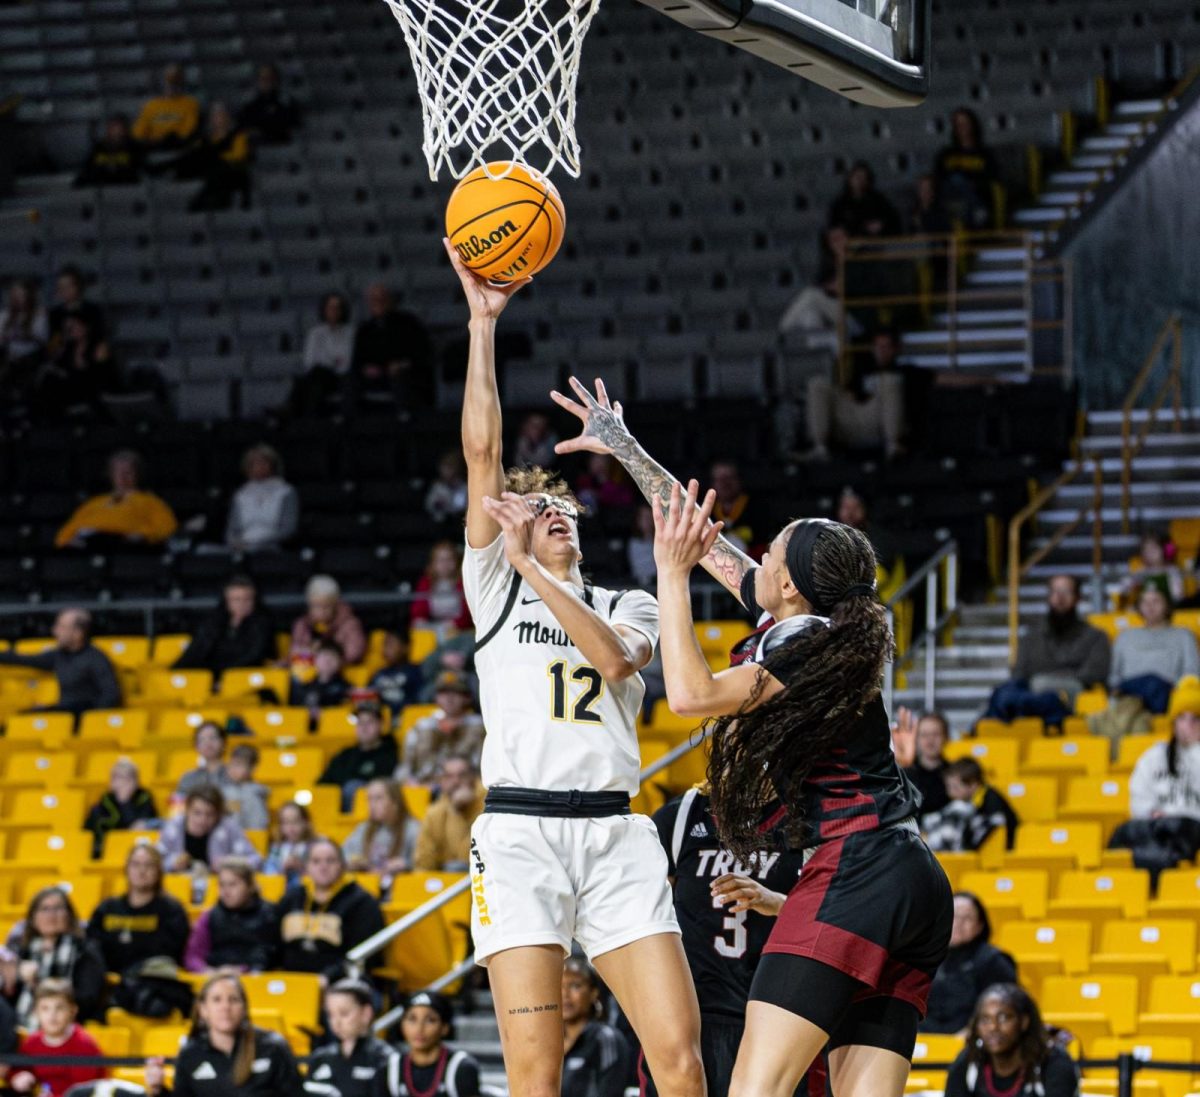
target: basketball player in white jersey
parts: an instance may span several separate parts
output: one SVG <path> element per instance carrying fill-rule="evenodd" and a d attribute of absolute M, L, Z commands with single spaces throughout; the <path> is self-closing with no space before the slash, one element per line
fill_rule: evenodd
<path fill-rule="evenodd" d="M 642 591 L 619 592 L 587 586 L 581 578 L 577 504 L 561 481 L 541 468 L 503 472 L 501 411 L 495 374 L 494 329 L 501 311 L 523 282 L 494 287 L 467 270 L 447 241 L 445 245 L 470 305 L 470 346 L 462 424 L 469 493 L 463 573 L 465 592 L 476 626 L 476 664 L 487 733 L 481 762 L 487 806 L 471 831 L 472 925 L 477 960 L 488 967 L 512 1097 L 559 1097 L 563 1057 L 562 962 L 575 938 L 614 994 L 638 1035 L 663 1097 L 704 1097 L 705 1087 L 699 1048 L 699 1012 L 668 885 L 666 859 L 652 821 L 630 812 L 630 798 L 639 788 L 639 753 L 634 722 L 645 691 L 639 672 L 651 658 L 658 634 L 657 603 Z"/>

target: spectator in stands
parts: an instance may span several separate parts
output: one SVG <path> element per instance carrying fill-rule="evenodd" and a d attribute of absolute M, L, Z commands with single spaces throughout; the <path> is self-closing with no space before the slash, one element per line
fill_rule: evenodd
<path fill-rule="evenodd" d="M 871 520 L 868 501 L 862 493 L 850 486 L 846 486 L 839 493 L 835 515 L 836 520 L 858 530 L 867 536 L 876 555 L 877 569 L 877 586 L 882 593 L 895 582 L 896 577 L 903 574 L 904 562 L 894 538 L 887 530 Z"/>
<path fill-rule="evenodd" d="M 205 786 L 195 789 L 186 796 L 183 816 L 167 819 L 159 835 L 158 845 L 169 872 L 190 872 L 194 875 L 205 876 L 228 857 L 244 857 L 257 867 L 262 859 L 234 817 L 227 813 L 224 796 L 216 786 Z"/>
<path fill-rule="evenodd" d="M 1074 576 L 1062 574 L 1050 577 L 1047 590 L 1048 614 L 1041 624 L 1032 625 L 1020 640 L 1012 677 L 993 691 L 985 716 L 1006 721 L 1025 716 L 1039 716 L 1050 726 L 1059 726 L 1072 711 L 1076 696 L 1086 688 L 1108 682 L 1111 652 L 1107 635 L 1078 616 L 1079 582 Z"/>
<path fill-rule="evenodd" d="M 549 418 L 544 413 L 534 412 L 525 416 L 519 424 L 515 447 L 514 463 L 519 467 L 541 466 L 548 467 L 552 465 L 555 459 L 555 447 L 559 441 L 558 436 L 551 431 Z"/>
<path fill-rule="evenodd" d="M 634 505 L 636 495 L 623 468 L 611 454 L 587 454 L 586 470 L 578 476 L 575 483 L 575 494 L 581 503 L 590 510 L 628 509 Z"/>
<path fill-rule="evenodd" d="M 1014 982 L 1017 977 L 1016 966 L 1011 956 L 990 944 L 991 924 L 985 908 L 979 899 L 971 892 L 955 892 L 953 903 L 954 914 L 948 955 L 935 975 L 929 991 L 927 1013 L 921 1025 L 921 1031 L 935 1033 L 966 1033 L 981 992 L 994 984 Z"/>
<path fill-rule="evenodd" d="M 329 763 L 319 780 L 319 784 L 336 785 L 342 788 L 342 811 L 350 811 L 356 792 L 372 780 L 390 777 L 397 766 L 398 750 L 394 735 L 383 735 L 381 710 L 377 703 L 367 701 L 355 705 L 354 714 L 356 745 L 339 751 Z"/>
<path fill-rule="evenodd" d="M 152 844 L 141 844 L 131 848 L 125 863 L 126 893 L 102 900 L 87 923 L 87 936 L 99 945 L 109 972 L 123 974 L 149 958 L 166 956 L 181 963 L 189 931 L 188 916 L 179 901 L 163 892 L 163 856 Z"/>
<path fill-rule="evenodd" d="M 621 1097 L 635 1073 L 633 1055 L 624 1036 L 602 1020 L 604 1009 L 601 981 L 594 968 L 581 957 L 571 956 L 564 962 L 562 980 L 562 1017 L 564 1033 L 564 1062 L 562 1078 L 562 1094 L 594 1094 L 598 1097 Z"/>
<path fill-rule="evenodd" d="M 336 1094 L 340 1097 L 375 1097 L 383 1092 L 381 1085 L 389 1061 L 394 1055 L 391 1046 L 373 1035 L 376 995 L 371 985 L 359 979 L 342 979 L 330 986 L 324 996 L 325 1013 L 335 1041 L 314 1050 L 309 1061 L 306 1092 L 314 1094 Z M 428 1092 L 424 1081 L 413 1077 L 413 1089 L 421 1093 Z M 459 1097 L 470 1097 L 470 1091 L 447 1088 L 447 1092 L 456 1092 Z"/>
<path fill-rule="evenodd" d="M 900 231 L 900 217 L 891 202 L 876 188 L 873 170 L 866 162 L 858 161 L 851 168 L 846 177 L 843 190 L 830 206 L 827 221 L 830 226 L 842 228 L 851 237 L 898 235 Z"/>
<path fill-rule="evenodd" d="M 953 230 L 939 194 L 937 177 L 931 173 L 926 173 L 918 177 L 915 188 L 914 203 L 909 217 L 908 232 L 913 235 L 943 235 Z"/>
<path fill-rule="evenodd" d="M 106 186 L 135 184 L 141 180 L 141 150 L 133 138 L 128 117 L 120 112 L 109 115 L 105 122 L 103 134 L 93 145 L 74 182 L 74 187 Z"/>
<path fill-rule="evenodd" d="M 40 302 L 37 283 L 31 279 L 13 279 L 8 285 L 4 307 L 0 312 L 0 363 L 5 369 L 6 388 L 25 379 L 31 379 L 33 371 L 44 359 L 50 335 L 49 316 Z"/>
<path fill-rule="evenodd" d="M 52 350 L 56 350 L 63 338 L 67 321 L 73 317 L 82 317 L 86 322 L 90 331 L 99 336 L 105 335 L 106 324 L 104 312 L 101 307 L 85 298 L 85 286 L 83 274 L 79 267 L 73 264 L 68 264 L 61 267 L 56 277 L 55 290 L 57 302 L 50 310 L 49 319 L 50 345 Z"/>
<path fill-rule="evenodd" d="M 276 449 L 261 443 L 250 448 L 242 459 L 242 471 L 247 480 L 232 498 L 226 532 L 226 543 L 232 551 L 250 553 L 279 550 L 296 535 L 299 523 L 299 498 L 296 489 L 284 479 L 282 460 Z"/>
<path fill-rule="evenodd" d="M 250 206 L 250 169 L 251 151 L 249 138 L 223 102 L 210 106 L 205 133 L 192 144 L 177 165 L 178 178 L 202 180 L 201 187 L 188 204 L 191 211 L 211 211 L 231 209 L 238 198 L 243 209 Z"/>
<path fill-rule="evenodd" d="M 377 693 L 381 701 L 393 715 L 398 715 L 405 705 L 419 703 L 423 684 L 423 677 L 420 669 L 409 661 L 410 648 L 406 633 L 390 630 L 383 636 L 382 653 L 384 665 L 373 674 L 368 684 L 369 689 Z"/>
<path fill-rule="evenodd" d="M 191 930 L 184 956 L 184 965 L 188 971 L 207 974 L 219 969 L 235 969 L 242 972 L 259 972 L 273 968 L 278 944 L 278 917 L 274 904 L 263 899 L 258 889 L 254 866 L 243 858 L 230 857 L 221 862 L 218 868 L 218 900 L 212 908 L 201 913 Z"/>
<path fill-rule="evenodd" d="M 461 631 L 473 628 L 473 624 L 463 590 L 461 554 L 457 545 L 450 541 L 441 541 L 432 546 L 425 571 L 415 584 L 411 615 L 412 626 L 437 629 L 439 635 L 451 630 Z"/>
<path fill-rule="evenodd" d="M 451 672 L 464 677 L 474 693 L 479 683 L 473 669 L 473 656 L 475 645 L 475 635 L 473 631 L 466 631 L 444 637 L 434 650 L 420 665 L 424 683 L 421 699 L 423 703 L 433 703 L 438 680 L 443 674 Z"/>
<path fill-rule="evenodd" d="M 413 867 L 416 871 L 433 872 L 467 871 L 471 828 L 476 818 L 482 813 L 485 791 L 480 783 L 478 765 L 472 757 L 462 754 L 452 754 L 443 759 L 438 768 L 438 797 L 429 807 L 420 828 Z"/>
<path fill-rule="evenodd" d="M 189 1097 L 302 1097 L 304 1089 L 292 1052 L 283 1036 L 252 1025 L 247 994 L 238 975 L 223 973 L 212 976 L 203 986 L 196 1002 L 192 1030 L 175 1059 L 176 1082 L 174 1092 Z M 172 1092 L 165 1088 L 163 1059 L 148 1059 L 145 1072 L 146 1092 L 155 1097 Z"/>
<path fill-rule="evenodd" d="M 311 722 L 315 726 L 319 718 L 320 709 L 344 704 L 353 687 L 343 673 L 345 661 L 341 646 L 334 639 L 324 638 L 318 641 L 313 659 L 314 676 L 306 680 L 293 676 L 291 681 L 288 702 L 292 706 L 303 707 L 309 710 Z"/>
<path fill-rule="evenodd" d="M 52 631 L 56 646 L 38 654 L 22 655 L 12 652 L 0 652 L 0 665 L 19 666 L 53 673 L 57 681 L 60 700 L 53 704 L 39 707 L 36 711 L 69 712 L 76 716 L 91 710 L 119 708 L 121 704 L 121 690 L 115 671 L 107 656 L 91 643 L 92 616 L 83 609 L 68 609 L 58 613 Z"/>
<path fill-rule="evenodd" d="M 484 727 L 482 718 L 474 712 L 474 696 L 464 676 L 453 672 L 447 672 L 440 675 L 435 685 L 434 701 L 438 710 L 417 721 L 409 731 L 405 740 L 403 762 L 395 772 L 396 779 L 407 784 L 435 785 L 439 766 L 452 755 L 467 755 L 478 766 L 483 744 Z"/>
<path fill-rule="evenodd" d="M 713 520 L 725 522 L 723 535 L 740 548 L 751 552 L 761 542 L 763 531 L 752 506 L 750 497 L 743 487 L 738 466 L 732 461 L 720 460 L 712 463 L 710 470 L 710 486 L 716 493 L 716 502 L 713 509 Z"/>
<path fill-rule="evenodd" d="M 367 819 L 357 825 L 343 843 L 343 853 L 350 872 L 373 872 L 380 876 L 382 890 L 386 893 L 394 876 L 411 869 L 421 823 L 408 812 L 401 786 L 393 780 L 380 778 L 369 782 L 366 789 Z"/>
<path fill-rule="evenodd" d="M 1036 1004 L 1024 989 L 1010 982 L 992 985 L 981 996 L 972 1016 L 966 1036 L 966 1046 L 954 1061 L 946 1080 L 945 1097 L 990 1097 L 999 1093 L 1009 1097 L 1077 1097 L 1080 1083 L 1078 1070 L 1068 1053 L 1050 1039 Z"/>
<path fill-rule="evenodd" d="M 263 870 L 265 874 L 286 876 L 289 885 L 299 879 L 303 872 L 309 846 L 316 836 L 310 812 L 307 807 L 294 801 L 289 801 L 278 808 L 272 835 L 272 840 Z"/>
<path fill-rule="evenodd" d="M 479 1065 L 471 1055 L 447 1048 L 444 1042 L 454 1038 L 452 1005 L 449 1000 L 439 993 L 421 991 L 408 999 L 399 1025 L 406 1051 L 393 1055 L 375 1092 L 376 1097 L 405 1097 L 416 1092 L 427 1093 L 444 1076 L 446 1091 L 462 1097 L 479 1097 L 482 1092 Z M 588 1088 L 579 1090 L 563 1088 L 563 1094 L 587 1093 L 589 1097 L 607 1097 L 607 1092 Z"/>
<path fill-rule="evenodd" d="M 166 66 L 163 73 L 163 91 L 161 95 L 150 99 L 144 104 L 132 129 L 133 138 L 148 152 L 183 149 L 192 139 L 200 124 L 200 101 L 184 91 L 184 70 L 180 64 L 173 63 Z"/>
<path fill-rule="evenodd" d="M 259 66 L 256 77 L 256 95 L 240 109 L 238 116 L 239 126 L 250 133 L 255 140 L 265 145 L 285 144 L 291 140 L 293 132 L 300 124 L 300 113 L 298 105 L 294 100 L 282 93 L 280 72 L 275 64 L 267 63 Z"/>
<path fill-rule="evenodd" d="M 344 386 L 350 373 L 353 356 L 355 330 L 350 323 L 351 313 L 349 302 L 343 294 L 334 292 L 326 295 L 321 301 L 318 323 L 307 331 L 303 357 L 304 372 L 294 381 L 288 405 L 292 415 L 309 417 L 319 415 L 330 398 Z"/>
<path fill-rule="evenodd" d="M 1189 629 L 1170 626 L 1171 604 L 1169 597 L 1156 585 L 1145 585 L 1137 599 L 1137 609 L 1144 622 L 1143 627 L 1126 629 L 1119 633 L 1113 645 L 1109 685 L 1115 694 L 1138 697 L 1148 712 L 1159 714 L 1166 712 L 1174 685 L 1184 677 L 1200 675 L 1200 659 L 1195 638 Z"/>
<path fill-rule="evenodd" d="M 16 963 L 15 982 L 5 990 L 15 997 L 16 1014 L 21 1027 L 29 1028 L 34 1023 L 35 993 L 45 980 L 65 980 L 73 989 L 76 1001 L 85 1020 L 98 1019 L 105 988 L 105 964 L 98 945 L 85 937 L 82 924 L 66 890 L 58 885 L 39 889 L 30 901 L 16 944 Z"/>
<path fill-rule="evenodd" d="M 1007 848 L 1012 849 L 1019 820 L 1014 811 L 1000 792 L 985 783 L 982 768 L 974 758 L 961 758 L 944 766 L 943 775 L 948 803 L 939 811 L 922 814 L 921 827 L 930 849 L 939 852 L 960 852 L 978 850 L 994 830 L 1005 828 Z"/>
<path fill-rule="evenodd" d="M 71 983 L 64 979 L 50 978 L 41 983 L 35 994 L 36 1029 L 21 1040 L 19 1053 L 25 1056 L 49 1059 L 62 1058 L 101 1058 L 103 1053 L 93 1037 L 75 1022 L 78 1010 Z M 61 1097 L 75 1085 L 108 1077 L 108 1071 L 101 1067 L 41 1063 L 33 1066 L 17 1068 L 9 1079 L 9 1085 L 14 1092 Z"/>
<path fill-rule="evenodd" d="M 259 749 L 251 744 L 244 743 L 234 747 L 225 770 L 225 779 L 218 787 L 225 798 L 227 806 L 232 816 L 244 830 L 267 830 L 270 824 L 270 814 L 268 806 L 269 790 L 266 786 L 254 780 L 254 770 L 260 760 Z"/>
<path fill-rule="evenodd" d="M 425 511 L 434 522 L 441 523 L 462 518 L 466 511 L 467 501 L 464 459 L 458 450 L 452 450 L 442 455 L 438 463 L 437 475 L 427 491 L 424 503 Z"/>
<path fill-rule="evenodd" d="M 159 815 L 152 793 L 141 786 L 138 766 L 127 758 L 120 758 L 111 766 L 109 787 L 90 810 L 83 827 L 93 833 L 93 858 L 102 857 L 105 838 L 113 830 L 144 829 L 142 825 L 157 819 Z"/>
<path fill-rule="evenodd" d="M 808 428 L 812 447 L 809 458 L 818 461 L 829 461 L 834 446 L 858 449 L 881 449 L 886 459 L 893 460 L 903 456 L 902 440 L 906 421 L 904 376 L 897 367 L 899 340 L 893 331 L 884 328 L 873 335 L 871 355 L 866 360 L 856 359 L 854 373 L 847 387 L 840 387 L 827 377 L 817 376 L 809 378 L 807 389 Z"/>
<path fill-rule="evenodd" d="M 218 787 L 229 779 L 223 759 L 228 736 L 226 728 L 212 720 L 205 720 L 197 726 L 193 734 L 193 743 L 198 755 L 198 766 L 185 772 L 180 778 L 173 795 L 177 800 L 185 797 L 196 789 L 208 786 Z"/>
<path fill-rule="evenodd" d="M 293 652 L 313 652 L 317 641 L 325 637 L 335 640 L 341 648 L 345 661 L 351 665 L 361 661 L 366 652 L 367 640 L 362 624 L 349 605 L 342 601 L 340 587 L 336 580 L 327 575 L 317 575 L 310 579 L 305 590 L 307 612 L 292 624 L 291 643 Z"/>
<path fill-rule="evenodd" d="M 633 529 L 626 547 L 628 568 L 638 586 L 648 590 L 655 589 L 657 570 L 653 554 L 654 530 L 653 513 L 648 505 L 639 505 L 635 511 Z"/>
<path fill-rule="evenodd" d="M 1173 603 L 1177 603 L 1184 597 L 1185 589 L 1183 572 L 1173 561 L 1175 553 L 1174 548 L 1160 532 L 1148 531 L 1140 539 L 1136 570 L 1132 570 L 1124 583 L 1122 592 L 1129 601 L 1135 601 L 1142 590 L 1148 587 L 1156 587 Z"/>
<path fill-rule="evenodd" d="M 281 953 L 280 966 L 283 970 L 315 972 L 321 976 L 324 987 L 346 976 L 346 953 L 384 928 L 384 921 L 379 902 L 355 882 L 345 879 L 346 865 L 340 846 L 328 838 L 318 838 L 310 846 L 306 863 L 307 879 L 289 888 L 279 905 Z M 366 963 L 375 967 L 382 959 L 379 955 Z"/>
<path fill-rule="evenodd" d="M 897 738 L 902 734 L 911 734 L 913 741 L 913 761 L 905 767 L 905 773 L 920 793 L 922 814 L 938 813 L 949 804 L 944 775 L 948 763 L 943 754 L 945 746 L 949 739 L 949 728 L 945 718 L 939 711 L 924 713 L 919 718 L 902 705 L 897 711 Z"/>
<path fill-rule="evenodd" d="M 111 491 L 95 496 L 80 505 L 56 535 L 55 543 L 58 548 L 73 548 L 89 551 L 127 551 L 160 546 L 176 531 L 177 521 L 169 506 L 154 493 L 139 488 L 143 470 L 141 457 L 132 450 L 121 450 L 111 456 L 108 463 Z"/>
<path fill-rule="evenodd" d="M 85 315 L 76 315 L 66 319 L 57 353 L 38 373 L 33 398 L 34 414 L 41 420 L 52 420 L 84 416 L 96 418 L 104 418 L 103 396 L 121 391 L 120 370 L 102 331 L 94 331 Z"/>
<path fill-rule="evenodd" d="M 366 293 L 368 316 L 358 327 L 355 336 L 350 379 L 350 404 L 357 404 L 366 394 L 390 395 L 400 409 L 409 411 L 430 406 L 433 396 L 430 341 L 425 325 L 413 314 L 396 308 L 391 290 L 381 282 L 370 286 Z"/>
<path fill-rule="evenodd" d="M 1110 841 L 1110 849 L 1132 849 L 1135 866 L 1149 870 L 1155 879 L 1162 870 L 1193 859 L 1200 850 L 1200 678 L 1189 677 L 1182 680 L 1173 692 L 1168 712 L 1172 725 L 1171 739 L 1153 745 L 1139 758 L 1130 777 L 1129 790 L 1131 819 L 1117 828 Z"/>
<path fill-rule="evenodd" d="M 271 616 L 259 606 L 256 586 L 249 576 L 238 574 L 226 581 L 220 605 L 199 622 L 188 645 L 173 665 L 174 669 L 202 668 L 210 670 L 218 678 L 229 668 L 258 666 L 272 659 L 275 649 L 275 637 Z"/>
<path fill-rule="evenodd" d="M 981 125 L 977 115 L 969 109 L 960 108 L 951 115 L 951 142 L 940 151 L 936 159 L 934 172 L 945 213 L 953 223 L 969 230 L 985 229 L 994 226 L 994 207 L 993 190 L 999 183 L 999 174 L 993 153 L 984 145 Z"/>

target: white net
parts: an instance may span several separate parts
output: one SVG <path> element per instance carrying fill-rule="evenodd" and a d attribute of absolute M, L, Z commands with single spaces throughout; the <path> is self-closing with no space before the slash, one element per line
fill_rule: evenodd
<path fill-rule="evenodd" d="M 457 179 L 490 161 L 522 162 L 547 174 L 559 163 L 571 176 L 579 175 L 579 147 L 575 133 L 576 83 L 583 40 L 601 0 L 385 0 L 400 24 L 411 55 L 421 97 L 423 114 L 423 147 L 432 180 L 445 168 Z"/>

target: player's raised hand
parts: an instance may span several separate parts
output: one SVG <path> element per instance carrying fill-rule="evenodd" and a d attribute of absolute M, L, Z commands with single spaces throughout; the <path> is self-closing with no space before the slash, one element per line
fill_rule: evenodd
<path fill-rule="evenodd" d="M 584 451 L 606 454 L 612 453 L 614 449 L 631 441 L 632 437 L 623 420 L 623 409 L 620 402 L 611 402 L 603 381 L 598 377 L 595 382 L 596 391 L 594 396 L 576 377 L 570 377 L 569 383 L 578 397 L 578 401 L 554 390 L 549 394 L 554 402 L 580 420 L 582 424 L 581 433 L 575 438 L 556 443 L 555 452 L 561 454 Z"/>
<path fill-rule="evenodd" d="M 752 910 L 768 916 L 777 916 L 787 896 L 772 891 L 759 882 L 747 876 L 735 874 L 726 874 L 717 878 L 711 885 L 711 890 L 715 903 L 723 907 L 729 907 L 731 913 L 739 913 Z"/>
<path fill-rule="evenodd" d="M 521 495 L 505 490 L 499 499 L 488 496 L 483 497 L 482 504 L 485 511 L 502 529 L 505 542 L 505 555 L 510 564 L 518 570 L 533 560 L 532 540 L 535 518 L 534 512 L 528 501 Z"/>
<path fill-rule="evenodd" d="M 501 285 L 492 283 L 469 270 L 447 238 L 443 238 L 443 244 L 453 266 L 460 279 L 472 318 L 495 319 L 501 314 L 512 296 L 530 282 L 529 277 Z"/>
<path fill-rule="evenodd" d="M 689 571 L 709 553 L 723 526 L 723 522 L 712 522 L 711 517 L 717 494 L 711 489 L 706 493 L 702 504 L 697 505 L 699 483 L 693 478 L 688 485 L 686 497 L 682 495 L 681 486 L 678 482 L 673 484 L 669 504 L 665 516 L 659 507 L 652 508 L 655 527 L 654 557 L 659 573 L 671 571 Z"/>
<path fill-rule="evenodd" d="M 913 710 L 901 705 L 896 711 L 895 722 L 892 726 L 892 741 L 894 754 L 899 765 L 908 767 L 914 763 L 916 753 L 915 744 L 918 719 Z"/>

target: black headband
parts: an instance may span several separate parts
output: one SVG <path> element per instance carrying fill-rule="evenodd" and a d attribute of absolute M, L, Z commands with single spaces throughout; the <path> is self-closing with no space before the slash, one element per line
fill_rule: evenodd
<path fill-rule="evenodd" d="M 812 556 L 815 545 L 822 532 L 835 523 L 825 519 L 805 519 L 797 522 L 786 549 L 786 563 L 789 574 L 798 591 L 810 605 L 814 614 L 827 617 L 833 606 L 827 606 L 818 598 L 812 576 Z M 874 597 L 876 593 L 874 583 L 859 582 L 852 584 L 835 600 L 835 604 L 849 597 L 862 596 Z"/>

